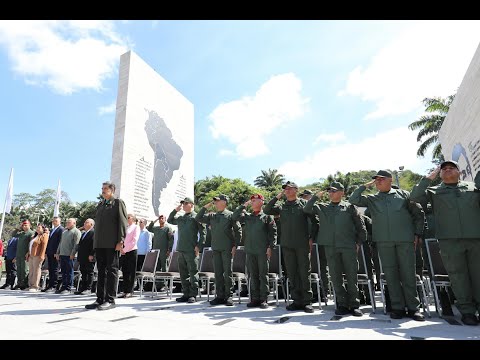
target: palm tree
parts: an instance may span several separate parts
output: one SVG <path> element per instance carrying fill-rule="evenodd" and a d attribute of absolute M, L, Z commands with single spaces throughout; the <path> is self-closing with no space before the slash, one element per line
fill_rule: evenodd
<path fill-rule="evenodd" d="M 268 170 L 261 170 L 262 175 L 258 176 L 254 181 L 254 185 L 263 188 L 271 188 L 279 186 L 285 181 L 284 175 L 280 174 L 279 174 L 277 169 L 273 169 L 273 170 L 269 168 Z"/>
<path fill-rule="evenodd" d="M 441 145 L 438 141 L 438 134 L 449 110 L 450 106 L 455 98 L 455 94 L 454 94 L 445 99 L 439 97 L 429 98 L 425 98 L 422 102 L 426 107 L 425 112 L 434 114 L 421 116 L 419 120 L 413 122 L 408 126 L 410 130 L 419 130 L 417 137 L 417 142 L 423 141 L 420 146 L 417 151 L 417 156 L 423 157 L 428 147 L 434 145 L 432 156 L 434 160 L 442 158 L 443 156 L 441 152 Z M 422 141 L 422 139 L 426 137 L 426 139 Z"/>

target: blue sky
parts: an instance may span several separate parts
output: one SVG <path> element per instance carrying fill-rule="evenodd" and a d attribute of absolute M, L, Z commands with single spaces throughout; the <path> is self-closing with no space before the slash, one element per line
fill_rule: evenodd
<path fill-rule="evenodd" d="M 58 181 L 74 201 L 94 200 L 100 191 L 101 183 L 110 177 L 119 59 L 122 53 L 132 49 L 195 105 L 195 180 L 215 175 L 241 178 L 251 184 L 262 169 L 275 168 L 302 186 L 336 171 L 405 167 L 423 174 L 430 166 L 429 158 L 416 158 L 416 135 L 406 127 L 423 113 L 422 98 L 437 96 L 446 97 L 457 90 L 479 43 L 480 21 L 133 21 L 0 21 L 0 81 L 2 158 L 0 162 L 0 202 L 4 195 L 11 166 L 15 169 L 14 192 L 37 193 L 46 187 L 55 189 Z"/>

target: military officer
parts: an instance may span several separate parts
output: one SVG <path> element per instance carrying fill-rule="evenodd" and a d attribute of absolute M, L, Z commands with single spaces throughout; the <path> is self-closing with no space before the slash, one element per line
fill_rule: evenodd
<path fill-rule="evenodd" d="M 373 176 L 373 180 L 359 187 L 354 191 L 349 199 L 350 203 L 359 206 L 368 207 L 372 216 L 373 241 L 376 243 L 389 289 L 392 309 L 389 316 L 393 319 L 400 319 L 405 316 L 405 306 L 408 311 L 407 316 L 417 321 L 425 321 L 424 317 L 419 311 L 419 300 L 416 287 L 415 260 L 415 247 L 423 231 L 424 223 L 424 214 L 420 205 L 412 201 L 408 191 L 392 188 L 392 174 L 386 170 L 381 170 Z M 372 195 L 361 195 L 366 188 L 373 186 L 374 183 L 378 192 Z"/>
<path fill-rule="evenodd" d="M 339 315 L 353 314 L 355 316 L 363 316 L 362 312 L 359 308 L 360 303 L 358 297 L 358 282 L 357 278 L 358 266 L 357 253 L 360 247 L 366 240 L 367 235 L 365 224 L 356 207 L 348 202 L 342 200 L 344 193 L 344 185 L 334 180 L 328 189 L 330 204 L 321 203 L 315 204 L 318 199 L 322 198 L 324 191 L 320 191 L 309 200 L 303 210 L 304 212 L 318 216 L 320 230 L 317 236 L 317 243 L 324 246 L 329 266 L 329 270 L 336 296 L 337 308 L 334 314 Z M 344 286 L 343 273 L 347 277 L 348 288 Z"/>
<path fill-rule="evenodd" d="M 233 220 L 238 221 L 243 220 L 245 224 L 243 231 L 245 242 L 245 251 L 247 255 L 247 271 L 249 276 L 251 296 L 251 300 L 246 307 L 259 307 L 263 309 L 268 308 L 268 304 L 267 299 L 269 292 L 268 274 L 269 262 L 273 248 L 276 244 L 277 230 L 273 216 L 265 214 L 262 209 L 264 202 L 264 196 L 260 194 L 253 194 L 248 201 L 238 207 L 233 214 Z M 244 210 L 251 204 L 253 212 L 249 213 Z"/>
<path fill-rule="evenodd" d="M 198 288 L 199 278 L 198 274 L 199 256 L 199 249 L 205 241 L 206 229 L 204 225 L 195 220 L 196 213 L 194 210 L 194 201 L 187 197 L 170 213 L 167 222 L 173 225 L 178 225 L 178 230 L 179 234 L 176 249 L 179 253 L 178 264 L 182 287 L 183 295 L 175 300 L 179 302 L 195 303 L 198 292 Z M 183 208 L 184 214 L 176 217 L 176 214 Z"/>
<path fill-rule="evenodd" d="M 327 303 L 327 296 L 326 298 L 327 293 L 329 280 L 328 281 L 327 260 L 324 246 L 318 244 L 318 252 L 319 256 L 320 272 L 322 284 L 321 291 L 323 292 L 319 298 L 319 294 L 316 294 L 316 288 L 313 288 L 314 298 L 320 299 L 320 301 Z M 310 189 L 306 189 L 298 196 L 307 201 L 311 199 L 314 194 Z M 308 225 L 309 233 L 311 233 L 312 225 L 310 218 L 308 218 Z"/>
<path fill-rule="evenodd" d="M 23 290 L 28 288 L 28 281 L 26 267 L 26 256 L 29 251 L 29 245 L 30 241 L 34 234 L 34 233 L 31 229 L 31 224 L 29 220 L 24 220 L 21 225 L 21 231 L 17 232 L 17 246 L 16 255 L 13 260 L 16 264 L 17 270 L 17 285 L 13 288 Z"/>
<path fill-rule="evenodd" d="M 442 259 L 449 276 L 457 302 L 457 307 L 462 315 L 462 322 L 466 325 L 478 326 L 478 319 L 475 314 L 480 308 L 480 221 L 480 187 L 475 183 L 460 180 L 460 170 L 457 162 L 449 160 L 441 163 L 442 164 L 426 177 L 422 178 L 412 191 L 412 198 L 416 201 L 427 201 L 431 203 L 435 220 L 435 236 L 439 241 Z M 441 184 L 436 186 L 429 186 L 440 172 Z"/>
<path fill-rule="evenodd" d="M 219 196 L 214 197 L 212 201 L 203 206 L 195 218 L 199 222 L 211 225 L 211 234 L 212 238 L 211 243 L 213 252 L 214 264 L 216 297 L 209 303 L 213 306 L 223 304 L 229 306 L 233 306 L 233 302 L 232 295 L 233 291 L 232 264 L 232 259 L 235 253 L 236 247 L 240 244 L 242 233 L 240 223 L 232 218 L 232 212 L 227 209 L 228 197 L 221 193 Z M 207 209 L 213 205 L 218 212 L 206 214 Z"/>
<path fill-rule="evenodd" d="M 283 191 L 273 198 L 269 202 L 265 207 L 264 212 L 269 215 L 280 215 L 280 221 L 282 229 L 281 240 L 282 252 L 289 280 L 292 290 L 291 294 L 293 301 L 286 309 L 290 311 L 303 310 L 308 313 L 313 313 L 314 310 L 311 304 L 312 300 L 312 292 L 310 280 L 310 273 L 311 269 L 310 256 L 313 240 L 318 232 L 318 221 L 314 215 L 306 214 L 303 210 L 307 201 L 297 198 L 298 186 L 294 182 L 288 181 L 282 186 Z M 308 230 L 308 217 L 312 222 L 312 228 L 310 234 Z M 281 203 L 276 203 L 285 196 L 286 198 L 285 202 Z"/>
<path fill-rule="evenodd" d="M 173 230 L 166 222 L 165 216 L 161 214 L 158 218 L 151 222 L 147 228 L 148 231 L 153 233 L 154 235 L 152 243 L 152 249 L 159 249 L 159 258 L 156 271 L 160 271 L 165 272 L 167 267 L 167 259 L 173 247 L 174 239 Z M 157 283 L 157 287 L 161 292 L 164 288 L 164 284 L 163 280 Z M 159 222 L 159 226 L 153 226 L 157 221 Z"/>

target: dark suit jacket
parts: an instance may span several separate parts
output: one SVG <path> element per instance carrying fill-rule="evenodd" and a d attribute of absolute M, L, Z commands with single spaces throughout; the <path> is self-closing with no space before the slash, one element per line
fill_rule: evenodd
<path fill-rule="evenodd" d="M 46 252 L 47 255 L 52 255 L 56 254 L 61 238 L 63 231 L 64 233 L 64 228 L 61 226 L 59 226 L 52 235 L 51 231 L 50 233 L 49 240 L 48 240 Z"/>
<path fill-rule="evenodd" d="M 84 237 L 82 233 L 82 236 L 78 245 L 78 251 L 77 258 L 79 262 L 84 263 L 89 262 L 88 256 L 92 255 L 94 255 L 93 243 L 94 237 L 94 229 L 91 229 Z"/>
<path fill-rule="evenodd" d="M 123 200 L 112 197 L 110 203 L 103 200 L 98 203 L 97 208 L 95 222 L 94 249 L 101 248 L 105 248 L 114 249 L 117 243 L 124 240 L 126 234 L 127 222 L 127 213 L 125 204 Z"/>

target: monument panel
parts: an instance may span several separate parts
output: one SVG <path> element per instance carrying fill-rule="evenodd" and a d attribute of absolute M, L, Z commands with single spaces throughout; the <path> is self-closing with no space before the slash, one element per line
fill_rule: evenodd
<path fill-rule="evenodd" d="M 442 146 L 442 152 L 445 158 L 458 161 L 462 173 L 461 179 L 472 182 L 476 174 L 480 169 L 480 45 L 479 45 L 469 66 L 442 126 L 439 133 L 439 140 Z"/>
<path fill-rule="evenodd" d="M 193 197 L 193 160 L 194 142 L 193 127 L 194 111 L 193 104 L 188 100 L 135 53 L 129 51 L 121 56 L 120 63 L 115 125 L 111 172 L 111 181 L 117 185 L 117 195 L 125 201 L 128 211 L 151 220 L 160 214 L 168 215 L 175 206 L 186 196 Z"/>

